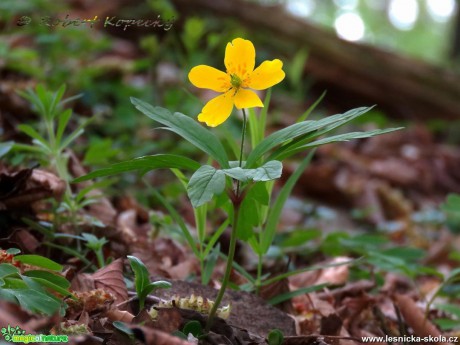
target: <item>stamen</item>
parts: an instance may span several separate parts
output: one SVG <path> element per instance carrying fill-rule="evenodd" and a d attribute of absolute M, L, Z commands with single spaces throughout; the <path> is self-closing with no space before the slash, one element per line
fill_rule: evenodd
<path fill-rule="evenodd" d="M 231 85 L 237 89 L 241 86 L 242 82 L 241 78 L 236 74 L 232 74 L 230 75 L 231 81 Z"/>

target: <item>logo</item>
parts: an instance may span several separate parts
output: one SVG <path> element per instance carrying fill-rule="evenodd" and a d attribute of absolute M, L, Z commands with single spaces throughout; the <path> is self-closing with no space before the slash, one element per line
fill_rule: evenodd
<path fill-rule="evenodd" d="M 9 325 L 1 329 L 1 333 L 5 341 L 16 343 L 26 343 L 24 344 L 33 343 L 68 343 L 68 335 L 55 335 L 33 334 L 25 334 L 25 330 L 21 329 L 19 326 L 13 327 Z"/>

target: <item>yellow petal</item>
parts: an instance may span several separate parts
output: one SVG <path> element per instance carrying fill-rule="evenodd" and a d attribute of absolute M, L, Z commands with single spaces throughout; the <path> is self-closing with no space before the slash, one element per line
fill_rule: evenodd
<path fill-rule="evenodd" d="M 225 73 L 215 68 L 208 66 L 204 65 L 200 65 L 195 67 L 190 71 L 188 76 L 191 83 L 195 86 L 199 88 L 203 88 L 210 89 L 217 92 L 223 92 L 227 91 L 230 87 L 230 77 Z"/>
<path fill-rule="evenodd" d="M 262 107 L 264 106 L 262 102 L 256 93 L 250 90 L 244 89 L 239 89 L 234 99 L 235 106 L 239 109 L 246 108 L 258 107 Z"/>
<path fill-rule="evenodd" d="M 284 71 L 282 69 L 283 63 L 278 59 L 271 61 L 265 61 L 258 67 L 253 71 L 247 83 L 248 87 L 257 90 L 261 90 L 266 89 L 280 82 L 284 79 L 285 75 Z"/>
<path fill-rule="evenodd" d="M 198 115 L 198 119 L 200 122 L 204 122 L 211 127 L 215 127 L 226 121 L 232 112 L 234 99 L 232 90 L 214 98 L 207 103 L 202 110 L 202 112 Z"/>
<path fill-rule="evenodd" d="M 255 63 L 255 50 L 254 46 L 251 41 L 240 38 L 235 38 L 232 42 L 227 44 L 225 53 L 225 57 L 224 62 L 226 67 L 229 74 L 236 74 L 243 81 L 249 73 L 250 74 L 254 69 Z"/>

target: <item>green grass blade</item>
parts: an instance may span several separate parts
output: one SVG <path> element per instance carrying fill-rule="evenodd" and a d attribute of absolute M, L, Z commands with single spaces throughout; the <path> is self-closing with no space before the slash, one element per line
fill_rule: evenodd
<path fill-rule="evenodd" d="M 297 122 L 302 122 L 306 120 L 307 120 L 308 116 L 312 113 L 321 102 L 324 98 L 327 92 L 328 91 L 324 91 L 321 95 L 305 112 L 298 118 Z"/>
<path fill-rule="evenodd" d="M 312 151 L 301 163 L 294 172 L 289 178 L 281 190 L 277 198 L 268 215 L 267 220 L 264 231 L 261 234 L 261 244 L 260 248 L 263 254 L 267 252 L 275 236 L 281 213 L 285 203 L 289 196 L 296 182 L 308 165 L 315 151 Z"/>
<path fill-rule="evenodd" d="M 326 133 L 362 115 L 371 109 L 373 107 L 361 107 L 349 111 L 343 114 L 338 114 L 315 121 L 310 120 L 301 122 L 282 129 L 268 136 L 257 145 L 247 158 L 245 167 L 249 168 L 266 153 L 277 146 L 287 142 L 290 142 L 286 146 L 295 145 L 307 135 L 309 139 Z"/>
<path fill-rule="evenodd" d="M 200 164 L 189 158 L 183 156 L 168 154 L 156 154 L 158 155 L 145 156 L 114 164 L 106 168 L 96 170 L 86 175 L 79 177 L 71 182 L 76 183 L 92 179 L 98 177 L 110 176 L 126 172 L 140 170 L 168 169 L 173 168 L 189 170 L 195 170 L 199 168 Z"/>
<path fill-rule="evenodd" d="M 189 246 L 192 250 L 197 258 L 199 258 L 200 254 L 197 248 L 196 249 L 196 244 L 194 239 L 181 216 L 166 198 L 163 197 L 159 192 L 152 188 L 150 191 L 153 195 L 167 210 L 180 229 Z"/>

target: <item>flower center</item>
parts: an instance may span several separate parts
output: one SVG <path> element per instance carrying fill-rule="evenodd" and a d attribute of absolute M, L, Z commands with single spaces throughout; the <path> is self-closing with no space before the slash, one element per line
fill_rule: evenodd
<path fill-rule="evenodd" d="M 233 88 L 238 89 L 240 88 L 242 84 L 242 80 L 241 79 L 238 75 L 234 74 L 231 74 L 230 77 L 230 82 Z"/>

